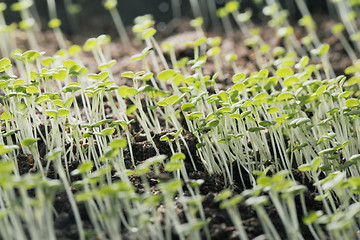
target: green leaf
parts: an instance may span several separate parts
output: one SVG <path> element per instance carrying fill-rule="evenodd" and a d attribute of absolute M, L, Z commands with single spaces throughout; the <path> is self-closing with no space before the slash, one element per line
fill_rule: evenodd
<path fill-rule="evenodd" d="M 267 113 L 272 114 L 276 113 L 280 110 L 276 107 L 271 107 L 267 109 Z"/>
<path fill-rule="evenodd" d="M 277 124 L 279 125 L 286 122 L 287 120 L 285 118 L 281 117 L 277 117 L 276 120 Z"/>
<path fill-rule="evenodd" d="M 168 135 L 164 135 L 160 137 L 160 141 L 167 141 L 167 142 L 171 141 L 169 136 Z"/>
<path fill-rule="evenodd" d="M 240 92 L 245 90 L 245 84 L 241 83 L 237 83 L 230 89 L 232 90 L 236 90 Z"/>
<path fill-rule="evenodd" d="M 70 97 L 65 101 L 64 106 L 64 107 L 69 108 L 70 107 L 72 103 L 75 98 L 76 97 L 72 96 Z"/>
<path fill-rule="evenodd" d="M 72 67 L 77 66 L 76 62 L 72 60 L 68 59 L 70 60 L 66 60 L 63 64 L 63 67 L 67 69 L 71 69 Z"/>
<path fill-rule="evenodd" d="M 185 154 L 184 154 L 180 152 L 173 154 L 170 159 L 170 161 L 175 161 L 184 160 L 186 158 Z"/>
<path fill-rule="evenodd" d="M 43 52 L 39 52 L 34 50 L 30 50 L 25 52 L 22 54 L 22 56 L 30 61 L 39 57 L 43 55 L 45 53 Z"/>
<path fill-rule="evenodd" d="M 278 99 L 279 101 L 283 101 L 287 100 L 291 98 L 293 98 L 293 94 L 289 92 L 284 92 L 280 94 L 279 93 Z"/>
<path fill-rule="evenodd" d="M 171 161 L 165 164 L 165 171 L 169 171 L 170 172 L 180 170 L 184 165 L 185 164 L 181 161 Z"/>
<path fill-rule="evenodd" d="M 53 28 L 57 28 L 61 26 L 61 20 L 57 18 L 53 18 L 55 19 L 51 19 L 48 23 L 48 26 L 53 29 Z"/>
<path fill-rule="evenodd" d="M 193 88 L 194 87 L 180 87 L 178 90 L 182 93 L 186 93 L 191 91 Z"/>
<path fill-rule="evenodd" d="M 169 104 L 168 103 L 164 101 L 161 101 L 156 104 L 159 106 L 168 106 Z"/>
<path fill-rule="evenodd" d="M 214 119 L 212 120 L 206 124 L 207 127 L 212 128 L 217 127 L 219 124 L 219 120 L 218 119 Z"/>
<path fill-rule="evenodd" d="M 218 8 L 216 13 L 219 18 L 225 18 L 229 14 L 225 8 Z"/>
<path fill-rule="evenodd" d="M 62 100 L 58 99 L 55 100 L 54 99 L 52 103 L 57 106 L 62 107 L 64 107 L 64 102 Z"/>
<path fill-rule="evenodd" d="M 352 98 L 345 101 L 345 103 L 346 107 L 350 108 L 351 107 L 357 106 L 359 104 L 359 100 L 354 98 Z"/>
<path fill-rule="evenodd" d="M 206 40 L 206 37 L 202 37 L 204 38 L 200 38 L 194 41 L 193 43 L 195 47 L 197 47 L 201 45 L 206 42 L 207 38 Z"/>
<path fill-rule="evenodd" d="M 111 148 L 106 151 L 101 159 L 101 161 L 106 161 L 106 160 L 114 158 L 119 152 L 119 148 Z"/>
<path fill-rule="evenodd" d="M 221 191 L 216 198 L 216 201 L 222 201 L 227 199 L 231 197 L 232 195 L 232 191 L 229 189 L 225 189 Z"/>
<path fill-rule="evenodd" d="M 253 101 L 254 100 L 262 100 L 267 97 L 267 93 L 266 92 L 263 92 L 258 94 L 254 97 Z"/>
<path fill-rule="evenodd" d="M 85 43 L 83 47 L 84 51 L 90 51 L 96 47 L 98 43 L 97 44 L 97 39 L 95 38 L 89 38 Z"/>
<path fill-rule="evenodd" d="M 228 200 L 223 201 L 220 205 L 220 208 L 223 209 L 230 207 L 235 206 L 242 201 L 243 201 L 244 197 L 241 195 L 237 195 Z"/>
<path fill-rule="evenodd" d="M 91 132 L 87 132 L 83 134 L 84 139 L 85 138 L 94 136 L 93 135 L 93 133 Z"/>
<path fill-rule="evenodd" d="M 340 94 L 338 96 L 339 100 L 341 98 L 348 98 L 346 97 L 350 96 L 351 92 L 349 91 L 345 91 Z"/>
<path fill-rule="evenodd" d="M 108 10 L 110 10 L 116 7 L 117 5 L 117 0 L 106 0 L 104 3 L 104 7 Z"/>
<path fill-rule="evenodd" d="M 207 55 L 210 56 L 214 56 L 219 54 L 221 50 L 220 51 L 220 47 L 216 46 L 214 47 L 213 47 L 207 51 Z"/>
<path fill-rule="evenodd" d="M 71 112 L 67 109 L 65 108 L 62 108 L 58 109 L 58 116 L 65 116 L 69 114 Z"/>
<path fill-rule="evenodd" d="M 6 131 L 5 134 L 4 132 L 2 136 L 4 137 L 8 137 L 18 132 L 20 130 L 13 129 L 15 130 Z"/>
<path fill-rule="evenodd" d="M 198 17 L 190 21 L 190 25 L 195 28 L 197 27 L 201 27 L 203 25 L 203 21 L 204 21 L 202 17 Z"/>
<path fill-rule="evenodd" d="M 302 69 L 306 67 L 309 63 L 310 58 L 308 56 L 304 56 L 300 59 L 299 63 L 298 63 L 294 66 L 298 69 Z"/>
<path fill-rule="evenodd" d="M 318 154 L 321 155 L 328 154 L 332 154 L 336 152 L 338 150 L 334 148 L 327 148 L 329 149 L 325 149 L 319 152 Z"/>
<path fill-rule="evenodd" d="M 225 102 L 229 100 L 228 99 L 229 94 L 227 92 L 221 91 L 221 92 L 217 94 L 217 96 L 220 100 L 221 98 L 221 101 Z"/>
<path fill-rule="evenodd" d="M 177 190 L 183 186 L 183 184 L 181 180 L 175 179 L 173 179 L 166 182 L 158 184 L 159 189 L 164 192 L 167 193 L 173 193 L 177 191 Z"/>
<path fill-rule="evenodd" d="M 266 83 L 264 87 L 267 91 L 268 90 L 273 86 L 276 86 L 278 81 L 279 80 L 275 77 L 271 77 L 267 79 L 266 78 L 265 83 Z"/>
<path fill-rule="evenodd" d="M 152 165 L 163 162 L 164 161 L 167 159 L 167 155 L 159 155 L 146 159 L 146 164 L 148 165 Z M 174 160 L 176 160 L 175 158 Z"/>
<path fill-rule="evenodd" d="M 185 112 L 189 111 L 194 108 L 195 108 L 195 105 L 192 103 L 186 103 L 181 106 L 181 110 Z"/>
<path fill-rule="evenodd" d="M 137 94 L 137 90 L 133 88 L 127 88 L 126 91 L 126 95 L 135 96 Z"/>
<path fill-rule="evenodd" d="M 101 70 L 103 69 L 107 69 L 110 68 L 118 62 L 115 60 L 110 60 L 109 62 L 101 64 L 98 68 Z"/>
<path fill-rule="evenodd" d="M 236 113 L 228 115 L 232 118 L 237 119 L 242 119 L 241 115 L 239 114 L 234 114 Z"/>
<path fill-rule="evenodd" d="M 309 225 L 313 223 L 319 219 L 323 214 L 324 213 L 320 210 L 318 211 L 313 211 L 311 212 L 303 218 L 303 221 L 305 225 Z"/>
<path fill-rule="evenodd" d="M 113 128 L 107 128 L 103 130 L 99 133 L 103 136 L 108 136 L 112 135 L 115 131 L 115 129 Z"/>
<path fill-rule="evenodd" d="M 248 205 L 253 206 L 259 206 L 266 205 L 268 202 L 268 197 L 266 196 L 260 196 L 256 197 L 251 197 L 248 199 L 247 199 L 245 203 Z"/>
<path fill-rule="evenodd" d="M 62 90 L 64 93 L 71 92 L 72 92 L 72 93 L 81 89 L 81 87 L 79 83 L 69 83 L 71 84 L 67 84 Z"/>
<path fill-rule="evenodd" d="M 294 152 L 299 150 L 309 145 L 307 144 L 309 143 L 302 143 L 304 144 L 300 144 L 295 147 L 292 151 Z"/>
<path fill-rule="evenodd" d="M 331 30 L 333 34 L 337 34 L 342 32 L 344 29 L 344 25 L 342 23 L 338 23 L 334 25 Z"/>
<path fill-rule="evenodd" d="M 5 3 L 0 3 L 0 12 L 4 12 L 6 10 L 7 6 Z"/>
<path fill-rule="evenodd" d="M 312 169 L 310 164 L 303 164 L 301 165 L 297 168 L 301 171 L 311 171 L 311 169 Z"/>
<path fill-rule="evenodd" d="M 200 112 L 194 112 L 186 116 L 186 119 L 191 120 L 197 119 L 201 117 L 202 115 L 202 113 Z"/>
<path fill-rule="evenodd" d="M 347 181 L 349 182 L 352 187 L 358 188 L 360 185 L 360 177 L 349 177 Z"/>
<path fill-rule="evenodd" d="M 263 69 L 259 71 L 257 75 L 257 78 L 264 79 L 268 77 L 269 73 L 270 72 L 266 69 Z"/>
<path fill-rule="evenodd" d="M 289 76 L 293 75 L 294 74 L 293 70 L 289 67 L 283 67 L 285 68 L 281 68 L 276 71 L 276 76 L 283 78 Z"/>
<path fill-rule="evenodd" d="M 121 76 L 126 78 L 133 79 L 134 77 L 134 73 L 131 71 L 127 71 L 129 72 L 125 72 L 121 74 Z"/>
<path fill-rule="evenodd" d="M 105 72 L 99 72 L 101 73 L 97 74 L 97 79 L 98 81 L 102 81 L 106 79 L 108 77 L 109 73 L 110 72 L 103 71 Z"/>
<path fill-rule="evenodd" d="M 328 53 L 329 49 L 330 49 L 330 45 L 328 44 L 322 44 L 316 49 L 311 50 L 311 52 L 312 54 L 321 56 L 327 53 Z"/>
<path fill-rule="evenodd" d="M 65 69 L 61 69 L 59 70 L 53 74 L 53 79 L 61 80 L 61 81 L 65 79 L 67 74 Z"/>
<path fill-rule="evenodd" d="M 204 143 L 200 143 L 202 142 L 196 144 L 196 148 L 198 148 L 198 149 L 203 147 L 207 145 Z"/>
<path fill-rule="evenodd" d="M 250 115 L 251 114 L 251 110 L 247 110 L 249 111 L 245 111 L 240 114 L 240 119 L 242 119 Z"/>
<path fill-rule="evenodd" d="M 11 62 L 10 59 L 6 58 L 2 58 L 0 61 L 0 72 L 1 72 L 7 69 L 11 66 Z"/>
<path fill-rule="evenodd" d="M 294 127 L 294 128 L 299 126 L 299 125 L 312 121 L 308 118 L 304 117 L 305 118 L 299 118 L 295 119 L 290 122 L 290 126 Z"/>
<path fill-rule="evenodd" d="M 77 202 L 85 202 L 92 198 L 93 197 L 94 197 L 96 192 L 92 191 L 93 192 L 79 192 L 75 194 L 76 203 Z M 75 169 L 74 171 L 76 171 Z"/>
<path fill-rule="evenodd" d="M 81 52 L 81 47 L 79 45 L 73 44 L 75 45 L 70 46 L 68 50 L 70 56 L 73 56 Z"/>
<path fill-rule="evenodd" d="M 10 120 L 10 117 L 11 119 L 13 115 L 11 114 L 13 113 L 8 112 L 3 112 L 5 113 L 1 114 L 0 120 Z"/>
<path fill-rule="evenodd" d="M 203 65 L 207 62 L 204 60 L 200 60 L 198 61 L 190 68 L 194 70 L 195 69 L 199 69 L 203 67 Z"/>
<path fill-rule="evenodd" d="M 64 152 L 62 148 L 56 148 L 54 149 L 45 155 L 45 159 L 48 160 L 55 160 L 59 158 Z"/>
<path fill-rule="evenodd" d="M 171 96 L 166 99 L 165 98 L 165 102 L 169 103 L 168 104 L 168 105 L 172 105 L 177 101 L 179 100 L 180 96 L 178 95 L 173 95 Z"/>
<path fill-rule="evenodd" d="M 153 36 L 154 34 L 155 36 L 156 31 L 155 29 L 151 27 L 152 28 L 149 28 L 143 31 L 142 35 L 142 39 L 146 39 Z"/>
<path fill-rule="evenodd" d="M 220 107 L 222 108 L 218 109 L 216 113 L 221 114 L 227 113 L 231 112 L 231 107 Z"/>
<path fill-rule="evenodd" d="M 49 110 L 45 112 L 48 116 L 55 118 L 59 115 L 58 114 L 57 111 L 53 110 Z"/>
<path fill-rule="evenodd" d="M 319 167 L 321 163 L 322 162 L 321 157 L 317 157 L 314 159 L 309 163 L 305 164 L 299 166 L 298 169 L 301 171 L 316 171 Z"/>
<path fill-rule="evenodd" d="M 181 128 L 176 131 L 178 132 L 176 132 L 174 137 L 177 138 L 180 136 L 183 131 L 183 128 Z"/>
<path fill-rule="evenodd" d="M 137 107 L 135 105 L 132 105 L 128 106 L 128 107 L 126 111 L 126 114 L 129 115 L 131 115 L 135 110 L 136 112 Z"/>
<path fill-rule="evenodd" d="M 287 87 L 291 86 L 298 82 L 300 80 L 296 77 L 292 76 L 287 78 L 284 80 L 284 85 Z"/>
<path fill-rule="evenodd" d="M 320 165 L 322 160 L 321 161 L 321 157 L 316 157 L 313 161 L 312 159 L 311 166 L 313 170 L 317 170 Z"/>
<path fill-rule="evenodd" d="M 215 118 L 216 115 L 214 113 L 210 113 L 206 116 L 205 121 L 209 121 L 214 118 Z"/>
<path fill-rule="evenodd" d="M 247 130 L 250 132 L 255 132 L 263 130 L 265 130 L 265 128 L 263 127 L 252 127 Z"/>
<path fill-rule="evenodd" d="M 77 169 L 78 169 L 79 173 L 82 174 L 88 172 L 92 170 L 94 165 L 94 162 L 90 161 L 87 161 L 87 162 L 80 164 Z"/>
<path fill-rule="evenodd" d="M 238 1 L 232 0 L 234 1 L 230 1 L 226 3 L 225 7 L 226 11 L 230 13 L 233 12 L 237 11 L 240 7 L 240 3 Z"/>
<path fill-rule="evenodd" d="M 37 138 L 26 138 L 28 139 L 24 139 L 21 144 L 23 144 L 21 145 L 27 147 L 33 144 L 39 140 L 41 139 Z"/>
<path fill-rule="evenodd" d="M 268 121 L 267 120 L 259 122 L 259 125 L 263 127 L 267 127 L 273 125 L 277 124 L 276 123 L 275 121 Z"/>
<path fill-rule="evenodd" d="M 0 175 L 4 176 L 6 174 L 12 173 L 14 171 L 15 167 L 14 161 L 0 161 Z"/>
<path fill-rule="evenodd" d="M 233 82 L 236 83 L 237 83 L 245 79 L 246 77 L 246 75 L 242 73 L 237 73 L 239 74 L 235 74 L 232 78 Z M 245 84 L 244 87 L 245 89 Z M 242 91 L 241 89 L 240 91 Z"/>
<path fill-rule="evenodd" d="M 170 69 L 166 70 L 165 70 L 159 73 L 157 77 L 158 77 L 158 79 L 162 81 L 166 81 L 176 76 L 177 74 L 174 70 Z"/>
<path fill-rule="evenodd" d="M 31 94 L 38 94 L 39 92 L 37 88 L 33 86 L 30 86 L 26 88 L 26 93 Z"/>
<path fill-rule="evenodd" d="M 112 148 L 125 148 L 127 145 L 127 140 L 124 138 L 118 138 L 120 139 L 115 139 L 110 142 L 109 145 Z"/>
<path fill-rule="evenodd" d="M 320 95 L 321 94 L 326 90 L 327 86 L 325 85 L 320 86 L 317 90 L 316 89 L 315 95 Z"/>
<path fill-rule="evenodd" d="M 19 146 L 15 145 L 8 145 L 0 144 L 0 155 L 6 154 L 14 150 L 19 149 Z"/>
<path fill-rule="evenodd" d="M 145 57 L 141 54 L 134 54 L 136 55 L 132 55 L 130 59 L 132 61 L 137 61 L 142 59 Z"/>

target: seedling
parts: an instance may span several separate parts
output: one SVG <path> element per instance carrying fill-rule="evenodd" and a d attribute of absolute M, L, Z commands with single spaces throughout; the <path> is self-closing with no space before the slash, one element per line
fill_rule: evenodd
<path fill-rule="evenodd" d="M 117 9 L 117 0 L 106 0 L 104 3 L 104 7 L 109 11 L 112 17 L 117 30 L 120 37 L 123 43 L 124 44 L 129 46 L 130 45 L 130 41 L 127 34 L 125 27 L 122 21 L 119 13 Z"/>
<path fill-rule="evenodd" d="M 315 21 L 303 0 L 295 0 L 302 15 L 298 26 L 290 25 L 289 13 L 277 0 L 267 0 L 264 10 L 259 9 L 266 17 L 281 46 L 265 41 L 260 28 L 253 23 L 251 10 L 242 11 L 238 1 L 229 1 L 217 10 L 215 1 L 192 0 L 191 4 L 196 18 L 189 23 L 197 31 L 197 38 L 186 45 L 194 51 L 189 57 L 177 58 L 174 43 L 162 43 L 162 50 L 155 38 L 157 28 L 150 14 L 136 18 L 133 33 L 145 43 L 130 59 L 141 63 L 119 73 L 114 70 L 118 60 L 111 56 L 110 36 L 104 35 L 88 39 L 81 47 L 77 45 L 67 46 L 60 31 L 61 22 L 56 15 L 55 1 L 48 0 L 50 15 L 49 27 L 53 29 L 61 49 L 53 57 L 38 51 L 34 37 L 36 33 L 35 14 L 28 10 L 34 7 L 33 2 L 28 0 L 15 3 L 11 8 L 20 12 L 22 19 L 18 27 L 25 30 L 32 50 L 17 50 L 14 31 L 17 25 L 7 26 L 2 14 L 7 5 L 0 4 L 0 47 L 3 57 L 0 62 L 1 115 L 0 162 L 0 235 L 2 239 L 56 239 L 58 232 L 53 222 L 59 217 L 53 206 L 57 190 L 67 195 L 80 239 L 97 238 L 171 239 L 175 235 L 180 239 L 211 239 L 214 225 L 211 220 L 213 206 L 225 209 L 235 232 L 242 239 L 250 239 L 247 215 L 238 210 L 244 206 L 255 211 L 265 236 L 270 239 L 279 239 L 284 236 L 290 239 L 303 239 L 310 233 L 314 239 L 355 239 L 359 230 L 356 217 L 359 213 L 359 144 L 360 139 L 359 74 L 360 64 L 357 60 L 359 33 L 356 23 L 356 1 L 334 1 L 328 4 L 337 10 L 341 21 L 331 29 L 351 59 L 352 65 L 343 70 L 346 76 L 335 76 L 329 58 L 335 49 L 317 36 Z M 216 10 L 227 32 L 240 40 L 234 46 L 241 44 L 249 50 L 256 69 L 252 72 L 241 64 L 248 58 L 235 49 L 229 49 L 222 37 L 204 33 L 203 27 L 210 17 L 215 24 Z M 107 0 L 104 4 L 111 14 L 124 45 L 130 43 L 117 9 L 117 0 Z M 225 188 L 234 188 L 238 195 L 227 189 L 215 194 L 219 205 L 212 203 L 209 185 L 212 179 Z M 82 51 L 91 52 L 96 64 L 88 68 L 83 66 Z M 87 232 L 78 203 L 83 203 L 93 231 Z M 131 85 L 118 85 L 118 77 L 130 79 Z M 275 227 L 272 217 L 276 215 L 281 224 Z M 171 56 L 169 64 L 163 54 L 163 50 Z M 311 207 L 306 204 L 313 201 L 319 202 Z M 242 33 L 236 33 L 234 22 Z M 348 44 L 347 33 L 354 45 Z M 172 1 L 175 7 L 181 1 Z M 212 60 L 216 69 L 210 69 Z M 173 8 L 177 16 L 182 13 Z M 277 210 L 275 215 L 267 209 Z M 300 27 L 305 29 L 306 33 L 299 31 Z"/>
<path fill-rule="evenodd" d="M 31 0 L 24 0 L 26 1 L 22 1 L 14 3 L 10 6 L 11 10 L 14 11 L 19 12 L 21 16 L 22 21 L 19 23 L 19 27 L 23 30 L 25 31 L 28 36 L 30 45 L 33 50 L 39 50 L 39 47 L 35 36 L 39 33 L 38 27 L 34 18 L 31 14 L 29 10 L 29 8 L 33 6 L 33 1 Z"/>

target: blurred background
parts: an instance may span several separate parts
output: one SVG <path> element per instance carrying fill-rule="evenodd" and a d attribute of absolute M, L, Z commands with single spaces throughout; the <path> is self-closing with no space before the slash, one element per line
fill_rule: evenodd
<path fill-rule="evenodd" d="M 57 16 L 62 22 L 62 30 L 69 35 L 93 30 L 110 32 L 114 29 L 113 22 L 109 13 L 104 7 L 104 0 L 54 0 L 56 5 L 56 10 Z M 160 31 L 169 21 L 173 20 L 175 16 L 180 14 L 182 18 L 189 19 L 194 18 L 194 14 L 192 13 L 190 0 L 118 0 L 117 8 L 123 21 L 126 26 L 132 25 L 135 17 L 150 13 L 154 18 Z M 239 9 L 244 10 L 250 8 L 253 10 L 253 15 L 254 19 L 261 20 L 263 16 L 261 11 L 264 0 L 239 0 L 241 8 Z M 42 25 L 46 27 L 49 20 L 49 13 L 48 8 L 49 0 L 34 0 L 36 8 L 32 9 L 43 23 Z M 300 17 L 299 13 L 294 0 L 280 0 L 282 7 L 287 9 L 291 12 L 291 17 L 295 20 Z M 318 11 L 327 12 L 327 0 L 307 0 L 310 11 Z M 211 29 L 211 16 L 207 16 L 208 0 L 197 0 L 205 16 L 205 26 Z M 8 10 L 4 12 L 7 23 L 18 22 L 21 20 L 19 12 L 16 12 Z M 224 0 L 216 0 L 216 8 L 221 7 L 228 1 Z M 14 3 L 19 1 L 13 0 L 2 0 L 9 7 Z M 80 30 L 79 26 L 82 26 Z"/>

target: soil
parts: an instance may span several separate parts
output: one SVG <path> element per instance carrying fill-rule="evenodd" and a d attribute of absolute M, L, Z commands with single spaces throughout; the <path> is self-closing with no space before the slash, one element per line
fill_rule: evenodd
<path fill-rule="evenodd" d="M 200 190 L 204 197 L 203 206 L 207 218 L 210 218 L 209 228 L 212 239 L 238 239 L 239 235 L 232 223 L 226 210 L 221 209 L 215 198 L 218 193 L 225 188 L 223 175 L 209 175 L 205 170 L 196 154 L 196 138 L 189 132 L 184 131 L 183 135 L 189 147 L 197 169 L 195 172 L 188 155 L 185 161 L 188 174 L 191 179 L 201 179 L 205 181 Z M 140 42 L 135 42 L 131 48 L 123 46 L 119 39 L 113 39 L 110 46 L 112 58 L 117 60 L 117 64 L 113 68 L 113 73 L 118 85 L 131 85 L 130 81 L 119 76 L 121 72 L 128 71 L 138 72 L 142 67 L 136 63 L 130 61 L 130 56 L 140 52 L 143 46 Z M 61 192 L 56 195 L 54 206 L 57 214 L 54 220 L 57 238 L 63 240 L 78 239 L 78 233 L 71 207 L 65 192 Z M 330 30 L 335 22 L 323 15 L 315 15 L 318 25 L 320 39 L 324 42 L 330 44 L 332 49 L 330 60 L 337 75 L 344 73 L 344 68 L 352 64 L 349 60 L 336 37 L 332 36 Z M 235 50 L 239 57 L 237 64 L 243 73 L 248 74 L 259 69 L 254 60 L 254 51 L 246 47 L 243 42 L 244 36 L 238 32 L 230 36 L 224 36 L 223 43 L 223 56 Z M 148 158 L 154 156 L 156 152 L 152 144 L 143 137 L 143 133 L 134 120 L 131 126 L 135 138 L 131 144 L 135 154 L 135 163 L 139 164 Z M 240 203 L 238 207 L 249 240 L 264 234 L 256 212 L 244 203 Z M 301 174 L 294 165 L 293 171 L 298 178 L 297 180 L 310 188 L 305 194 L 308 211 L 315 210 L 322 210 L 322 203 L 314 200 L 315 193 L 312 183 L 306 182 Z M 176 38 L 178 42 L 185 43 L 197 36 L 186 21 L 174 30 L 171 38 Z M 45 31 L 39 38 L 42 51 L 46 51 L 48 55 L 54 54 L 57 49 L 56 41 L 52 32 Z M 282 239 L 287 239 L 285 230 L 273 204 L 267 204 L 266 209 L 270 218 L 277 229 Z M 281 46 L 282 42 L 268 26 L 258 26 L 266 42 L 273 46 Z M 27 173 L 32 169 L 34 163 L 31 156 L 20 153 L 17 159 L 21 175 Z M 153 134 L 154 141 L 161 154 L 171 155 L 169 145 L 165 142 L 160 141 L 161 136 L 172 131 L 172 129 L 165 129 L 159 134 Z M 82 53 L 80 57 L 90 72 L 97 72 L 97 66 L 90 53 Z M 233 74 L 231 66 L 224 64 L 225 79 L 219 79 L 220 88 L 226 89 L 230 82 L 230 78 Z M 171 178 L 171 174 L 164 172 L 158 175 L 151 173 L 147 175 L 148 180 L 155 189 L 159 179 Z M 312 235 L 302 221 L 303 214 L 299 203 L 297 211 L 302 232 L 305 239 L 312 239 Z M 85 229 L 91 231 L 92 227 L 84 205 L 78 204 Z M 177 45 L 176 50 L 177 57 L 192 57 L 192 51 L 182 45 Z M 240 193 L 245 189 L 240 180 L 240 173 L 235 171 L 235 181 L 232 188 L 235 193 Z M 86 39 L 83 35 L 68 36 L 69 43 L 82 45 Z M 131 180 L 138 193 L 143 192 L 143 186 L 139 177 L 131 176 Z M 215 71 L 214 64 L 207 64 L 204 73 L 211 76 Z M 42 159 L 46 152 L 46 146 L 39 140 L 38 145 Z M 126 166 L 130 169 L 134 167 L 131 163 L 128 150 L 125 150 Z M 241 173 L 245 180 L 245 188 L 251 188 L 250 180 L 246 177 L 247 173 L 243 170 Z M 58 179 L 58 175 L 51 165 L 48 178 Z M 78 163 L 75 159 L 69 166 L 69 172 L 77 168 Z M 177 203 L 179 215 L 184 223 L 185 221 L 181 207 Z M 19 47 L 28 48 L 26 41 L 19 40 Z M 124 239 L 133 239 L 132 234 L 124 232 Z M 295 30 L 299 38 L 304 35 L 301 28 Z M 166 41 L 166 36 L 161 36 L 158 41 Z M 72 181 L 79 180 L 79 177 L 72 177 Z M 218 33 L 209 33 L 210 37 Z M 188 190 L 184 187 L 185 195 Z M 174 235 L 174 239 L 178 238 Z"/>

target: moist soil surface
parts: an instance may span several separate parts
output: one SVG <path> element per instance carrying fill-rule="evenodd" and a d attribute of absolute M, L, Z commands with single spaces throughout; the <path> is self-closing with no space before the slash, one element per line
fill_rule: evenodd
<path fill-rule="evenodd" d="M 210 219 L 209 228 L 212 239 L 239 239 L 239 236 L 226 210 L 220 208 L 220 204 L 215 199 L 216 195 L 225 188 L 230 187 L 236 193 L 240 193 L 247 188 L 252 187 L 246 171 L 239 172 L 234 165 L 234 184 L 229 187 L 222 175 L 209 175 L 196 155 L 196 139 L 193 134 L 185 130 L 183 134 L 194 160 L 196 171 L 190 160 L 190 156 L 186 155 L 185 164 L 190 179 L 203 179 L 205 183 L 201 185 L 200 192 L 204 197 L 203 206 L 206 217 Z M 222 33 L 210 32 L 207 37 L 223 35 L 222 52 L 222 59 L 227 54 L 235 52 L 239 57 L 237 64 L 242 72 L 248 75 L 253 72 L 259 70 L 259 66 L 256 65 L 254 52 L 244 44 L 244 36 L 239 32 L 226 35 Z M 119 39 L 114 38 L 110 46 L 112 58 L 118 61 L 113 68 L 113 73 L 117 84 L 131 86 L 132 82 L 120 76 L 121 72 L 130 71 L 138 72 L 142 70 L 142 66 L 129 60 L 131 55 L 141 52 L 144 47 L 140 40 L 133 42 L 131 47 L 123 46 Z M 330 60 L 337 75 L 344 73 L 344 69 L 351 64 L 338 40 L 331 33 L 331 27 L 336 23 L 323 14 L 313 15 L 318 25 L 318 35 L 321 41 L 331 45 L 331 50 Z M 72 210 L 69 201 L 65 192 L 61 192 L 56 195 L 54 206 L 57 214 L 54 218 L 57 238 L 63 240 L 78 239 L 78 234 Z M 131 144 L 133 149 L 136 165 L 157 154 L 155 148 L 146 138 L 135 117 L 129 128 L 133 137 Z M 192 50 L 183 43 L 196 39 L 196 35 L 189 25 L 188 21 L 185 21 L 171 31 L 171 38 L 164 35 L 156 36 L 159 42 L 175 40 L 179 43 L 176 47 L 177 58 L 186 57 L 192 58 Z M 251 240 L 264 233 L 256 212 L 244 203 L 240 203 L 238 206 L 246 233 Z M 323 210 L 322 203 L 314 200 L 316 193 L 311 182 L 307 182 L 302 174 L 297 169 L 295 165 L 292 171 L 299 182 L 307 186 L 308 190 L 305 195 L 307 210 Z M 52 32 L 46 31 L 38 38 L 42 49 L 50 56 L 58 50 L 56 40 Z M 286 232 L 273 204 L 268 204 L 265 209 L 282 239 L 286 239 Z M 260 31 L 265 41 L 273 47 L 283 45 L 283 43 L 273 30 L 266 26 L 259 25 Z M 20 153 L 17 157 L 19 169 L 21 174 L 38 171 L 33 169 L 34 162 L 31 156 Z M 172 131 L 172 129 L 163 129 L 162 133 L 152 134 L 155 144 L 160 153 L 171 156 L 171 151 L 169 146 L 166 142 L 160 141 L 160 137 Z M 224 62 L 223 70 L 225 78 L 219 80 L 219 89 L 227 89 L 231 82 L 231 77 L 234 73 L 231 67 Z M 162 170 L 162 174 L 147 173 L 147 179 L 155 191 L 159 180 L 170 179 L 172 175 Z M 97 72 L 97 64 L 90 53 L 81 53 L 80 57 L 85 66 L 89 68 L 89 72 Z M 90 232 L 93 228 L 84 205 L 79 203 L 79 208 L 84 228 Z M 82 45 L 92 33 L 88 31 L 86 34 L 76 35 L 67 37 L 69 45 L 74 44 Z M 299 203 L 297 210 L 302 234 L 305 239 L 312 239 L 312 235 L 302 221 L 303 213 Z M 140 178 L 136 176 L 131 176 L 130 180 L 138 193 L 142 193 L 144 188 Z M 130 160 L 129 150 L 125 148 L 125 163 L 127 168 L 132 169 L 135 168 Z M 211 75 L 215 73 L 215 66 L 211 63 L 205 65 L 204 74 Z M 59 178 L 53 166 L 51 164 L 47 177 L 55 179 Z M 38 146 L 40 154 L 43 159 L 46 152 L 45 143 L 39 141 Z M 78 167 L 79 162 L 75 159 L 67 166 L 70 172 Z M 305 35 L 304 30 L 299 28 L 295 28 L 296 35 L 299 39 Z M 180 205 L 176 203 L 181 221 L 185 222 L 185 218 Z M 124 239 L 135 239 L 131 233 L 123 232 Z M 19 40 L 19 46 L 29 49 L 25 40 Z M 245 180 L 244 184 L 240 180 L 241 174 Z M 79 177 L 72 177 L 72 181 L 79 180 Z M 184 195 L 188 194 L 186 187 L 184 187 Z M 172 239 L 177 239 L 175 233 Z M 111 112 L 106 113 L 113 117 Z M 43 166 L 47 164 L 44 159 Z M 272 164 L 271 159 L 268 164 Z M 76 192 L 75 188 L 71 190 Z"/>

